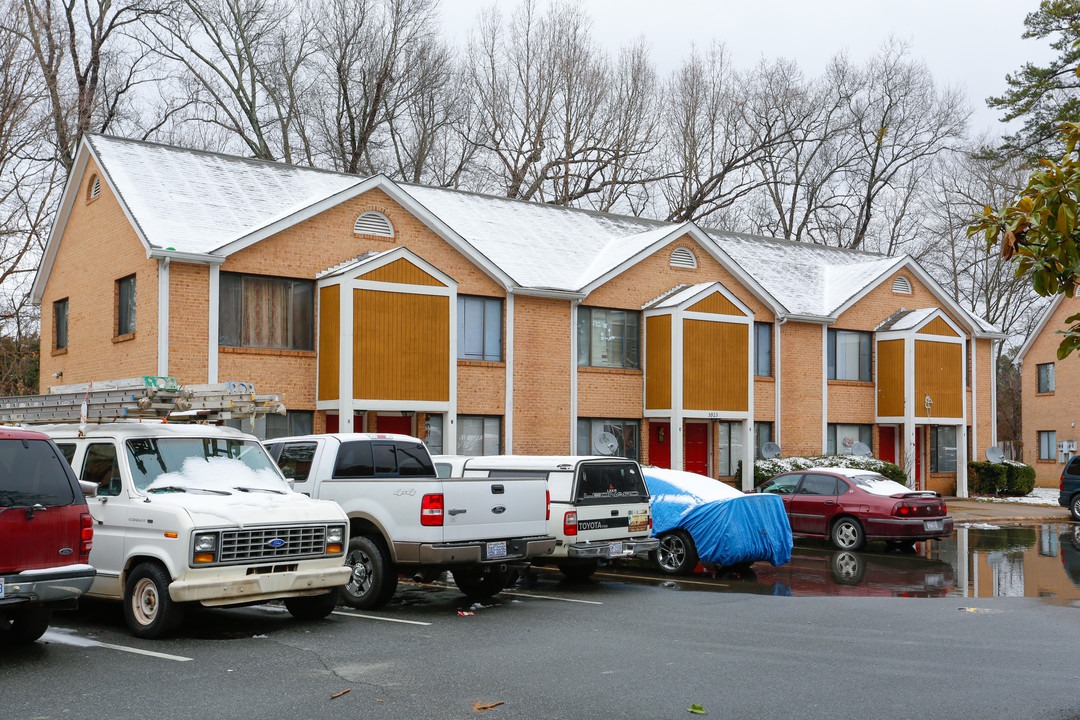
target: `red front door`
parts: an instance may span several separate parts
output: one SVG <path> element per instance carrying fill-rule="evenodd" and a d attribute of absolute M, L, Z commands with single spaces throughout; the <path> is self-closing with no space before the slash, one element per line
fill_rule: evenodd
<path fill-rule="evenodd" d="M 879 426 L 879 449 L 878 456 L 880 460 L 891 463 L 896 464 L 896 430 L 895 426 Z"/>
<path fill-rule="evenodd" d="M 379 415 L 376 419 L 376 432 L 381 433 L 389 433 L 407 435 L 412 435 L 412 418 L 400 416 L 387 416 Z"/>
<path fill-rule="evenodd" d="M 671 465 L 670 456 L 670 423 L 664 422 L 649 422 L 649 463 L 654 466 L 669 469 Z"/>
<path fill-rule="evenodd" d="M 686 471 L 708 476 L 708 423 L 693 422 L 685 424 L 685 446 L 684 467 Z"/>
<path fill-rule="evenodd" d="M 923 489 L 922 482 L 922 466 L 923 426 L 915 427 L 915 489 Z"/>
<path fill-rule="evenodd" d="M 337 433 L 341 431 L 340 428 L 339 415 L 328 413 L 326 417 L 326 433 Z M 363 432 L 364 414 L 355 414 L 354 419 L 353 432 Z"/>

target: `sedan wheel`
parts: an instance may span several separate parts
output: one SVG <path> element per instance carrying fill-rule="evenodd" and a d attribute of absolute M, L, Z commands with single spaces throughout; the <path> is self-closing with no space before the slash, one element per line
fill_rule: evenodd
<path fill-rule="evenodd" d="M 834 545 L 842 550 L 857 550 L 861 548 L 865 541 L 865 537 L 863 529 L 860 523 L 853 518 L 845 517 L 837 521 L 833 526 L 831 534 L 831 538 Z"/>
<path fill-rule="evenodd" d="M 659 546 L 657 550 L 657 563 L 662 572 L 673 575 L 685 575 L 691 573 L 697 565 L 698 557 L 694 543 L 689 534 L 682 530 L 677 530 L 664 534 L 659 539 Z"/>

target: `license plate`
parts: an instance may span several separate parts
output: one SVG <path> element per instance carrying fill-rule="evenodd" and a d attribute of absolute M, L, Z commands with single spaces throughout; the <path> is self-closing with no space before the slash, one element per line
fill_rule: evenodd
<path fill-rule="evenodd" d="M 501 558 L 506 557 L 507 553 L 506 541 L 497 541 L 493 542 L 488 542 L 486 546 L 486 557 L 490 559 L 495 558 Z"/>
<path fill-rule="evenodd" d="M 925 522 L 925 529 L 928 531 L 941 531 L 943 528 L 943 520 L 929 520 Z"/>
<path fill-rule="evenodd" d="M 609 555 L 614 556 L 623 555 L 623 543 L 620 541 L 617 542 L 613 542 L 609 544 Z"/>

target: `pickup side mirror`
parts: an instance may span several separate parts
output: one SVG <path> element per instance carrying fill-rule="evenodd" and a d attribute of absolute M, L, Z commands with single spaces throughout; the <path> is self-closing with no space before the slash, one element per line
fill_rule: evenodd
<path fill-rule="evenodd" d="M 84 480 L 79 480 L 79 484 L 85 497 L 96 497 L 98 493 L 98 484 Z"/>

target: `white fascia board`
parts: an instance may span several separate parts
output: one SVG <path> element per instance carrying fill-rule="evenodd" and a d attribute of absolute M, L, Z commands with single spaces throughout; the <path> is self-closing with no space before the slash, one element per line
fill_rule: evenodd
<path fill-rule="evenodd" d="M 520 296 L 524 296 L 575 301 L 581 301 L 585 299 L 586 295 L 581 292 L 539 288 L 529 288 L 518 286 L 511 286 L 507 291 Z"/>
<path fill-rule="evenodd" d="M 456 287 L 458 283 L 452 278 L 404 246 L 400 246 L 366 259 L 358 261 L 345 271 L 328 275 L 318 279 L 317 284 L 321 287 L 326 285 L 335 284 L 343 280 L 360 280 L 365 275 L 375 270 L 390 264 L 400 259 L 404 259 L 438 280 L 446 287 Z"/>
<path fill-rule="evenodd" d="M 211 254 L 185 252 L 170 250 L 166 250 L 155 248 L 147 252 L 147 257 L 151 259 L 168 259 L 183 263 L 213 265 L 219 266 L 225 262 L 226 258 L 222 256 Z"/>
<path fill-rule="evenodd" d="M 788 310 L 758 283 L 729 255 L 720 247 L 718 243 L 695 223 L 688 221 L 672 229 L 672 231 L 580 289 L 581 293 L 586 296 L 613 278 L 621 274 L 673 241 L 687 234 L 693 239 L 715 260 L 736 278 L 739 282 L 776 315 L 784 315 Z"/>
<path fill-rule="evenodd" d="M 753 318 L 754 313 L 751 309 L 721 283 L 717 281 L 712 283 L 680 304 L 681 308 L 686 309 L 715 293 L 721 295 L 735 306 L 744 314 L 746 318 Z"/>
<path fill-rule="evenodd" d="M 1053 315 L 1063 302 L 1065 297 L 1063 294 L 1058 294 L 1045 310 L 1019 350 L 1015 359 L 1016 364 L 1021 365 L 1027 353 L 1046 327 Z"/>
<path fill-rule="evenodd" d="M 1001 339 L 1008 337 L 1002 332 L 987 332 L 982 330 L 971 312 L 964 308 L 951 298 L 932 276 L 928 273 L 912 258 L 905 256 L 907 260 L 904 266 L 917 276 L 922 283 L 931 290 L 937 299 L 959 317 L 966 320 L 971 331 L 971 336 L 980 338 Z"/>
<path fill-rule="evenodd" d="M 56 257 L 60 241 L 66 228 L 74 203 L 79 199 L 82 183 L 89 161 L 92 157 L 98 167 L 100 174 L 116 198 L 124 214 L 146 251 L 149 258 L 153 249 L 111 179 L 105 166 L 97 155 L 85 134 L 80 143 L 72 170 L 67 179 L 57 215 L 49 234 L 45 249 L 31 288 L 31 297 L 34 304 L 40 303 Z"/>
<path fill-rule="evenodd" d="M 355 185 L 332 195 L 288 216 L 269 224 L 214 250 L 215 254 L 230 255 L 352 198 L 374 189 L 379 189 L 404 208 L 455 249 L 467 257 L 505 289 L 514 284 L 509 276 L 450 227 L 405 191 L 382 174 L 358 181 Z"/>

